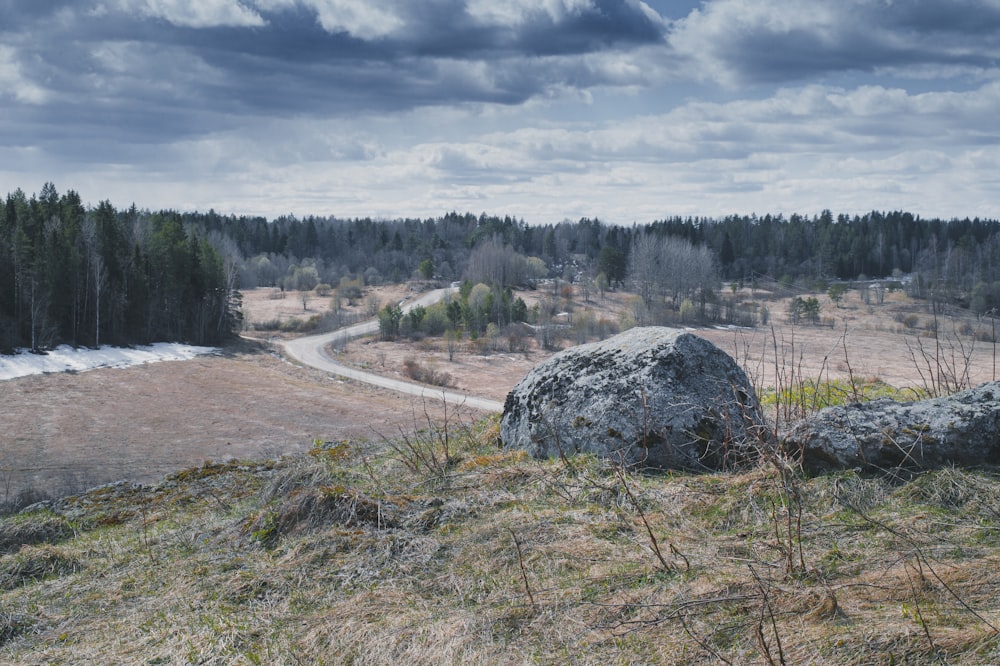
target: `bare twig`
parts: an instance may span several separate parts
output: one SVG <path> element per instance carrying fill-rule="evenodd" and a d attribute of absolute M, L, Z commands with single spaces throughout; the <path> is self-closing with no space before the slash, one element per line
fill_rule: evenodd
<path fill-rule="evenodd" d="M 779 633 L 768 593 L 759 575 L 753 567 L 749 566 L 750 571 L 762 595 L 761 617 L 756 628 L 756 638 L 763 654 L 771 666 L 786 665 Z M 774 636 L 775 647 L 777 651 L 778 661 L 775 660 L 771 647 L 767 642 L 764 630 L 765 610 Z"/>
<path fill-rule="evenodd" d="M 667 562 L 663 555 L 656 537 L 641 505 L 633 493 L 627 481 L 623 465 L 615 465 L 614 470 L 625 493 L 633 507 L 637 513 L 646 530 L 653 552 L 660 563 L 664 571 L 670 571 L 674 569 Z"/>
<path fill-rule="evenodd" d="M 927 639 L 931 653 L 937 655 L 937 648 L 932 637 L 928 626 L 922 614 L 916 588 L 909 568 L 906 567 L 907 579 L 914 605 L 914 611 Z M 917 556 L 915 568 L 922 582 L 923 576 L 920 566 L 920 560 Z"/>
<path fill-rule="evenodd" d="M 531 590 L 527 574 L 521 544 L 517 536 L 512 529 L 508 528 L 516 549 L 520 570 L 526 593 L 530 603 L 533 608 L 536 606 L 535 600 Z"/>
<path fill-rule="evenodd" d="M 694 640 L 701 647 L 708 652 L 715 658 L 721 662 L 730 666 L 732 665 L 732 662 L 724 657 L 717 651 L 706 641 L 693 631 L 688 625 L 683 610 L 679 608 L 677 616 L 681 623 L 682 627 L 686 634 Z"/>
<path fill-rule="evenodd" d="M 901 539 L 910 545 L 916 557 L 927 569 L 938 583 L 968 612 L 991 629 L 994 633 L 1000 633 L 998 628 L 974 609 L 939 576 L 920 546 L 912 537 L 870 516 L 861 509 L 849 501 L 842 495 L 838 495 L 837 499 L 839 503 L 852 511 L 865 521 Z"/>

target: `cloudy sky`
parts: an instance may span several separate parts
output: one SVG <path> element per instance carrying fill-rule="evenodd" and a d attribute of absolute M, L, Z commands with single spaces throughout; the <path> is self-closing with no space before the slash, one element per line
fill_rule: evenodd
<path fill-rule="evenodd" d="M 510 214 L 537 223 L 590 216 L 625 225 L 676 215 L 906 210 L 928 217 L 1000 216 L 1000 0 L 319 0 L 0 0 L 0 192 L 37 192 L 45 181 L 80 192 L 85 202 L 235 213 L 397 217 L 438 215 L 450 211 Z"/>

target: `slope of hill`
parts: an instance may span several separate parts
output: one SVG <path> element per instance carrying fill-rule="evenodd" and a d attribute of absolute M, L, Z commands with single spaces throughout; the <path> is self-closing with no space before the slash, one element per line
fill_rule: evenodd
<path fill-rule="evenodd" d="M 495 420 L 435 427 L 392 441 L 327 443 L 303 455 L 273 461 L 206 464 L 168 477 L 155 486 L 113 485 L 28 510 L 0 521 L 0 661 L 7 663 L 281 664 L 606 663 L 987 664 L 1000 660 L 1000 479 L 993 470 L 944 469 L 901 483 L 847 472 L 807 479 L 772 463 L 731 475 L 641 475 L 586 458 L 539 462 L 497 448 Z"/>

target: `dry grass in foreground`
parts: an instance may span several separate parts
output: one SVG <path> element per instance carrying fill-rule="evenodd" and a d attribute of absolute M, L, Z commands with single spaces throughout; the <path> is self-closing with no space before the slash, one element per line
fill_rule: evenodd
<path fill-rule="evenodd" d="M 1000 660 L 1000 478 L 993 470 L 944 469 L 898 484 L 849 472 L 809 478 L 772 464 L 737 474 L 643 475 L 588 458 L 538 462 L 497 448 L 495 420 L 440 428 L 377 444 L 335 443 L 273 462 L 209 464 L 168 477 L 155 487 L 110 486 L 0 521 L 0 660 L 21 664 L 143 663 L 148 664 L 520 664 L 524 663 L 789 664 L 992 664 Z"/>

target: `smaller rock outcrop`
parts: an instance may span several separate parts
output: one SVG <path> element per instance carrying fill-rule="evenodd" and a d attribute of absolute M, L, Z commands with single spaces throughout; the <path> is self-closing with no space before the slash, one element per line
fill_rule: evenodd
<path fill-rule="evenodd" d="M 815 471 L 842 468 L 859 468 L 869 470 L 919 470 L 949 464 L 971 465 L 1000 462 L 1000 382 L 992 382 L 950 396 L 907 403 L 899 403 L 886 398 L 874 401 L 827 408 L 796 424 L 782 435 L 782 445 L 786 452 L 798 456 L 806 469 Z"/>
<path fill-rule="evenodd" d="M 704 471 L 731 468 L 755 459 L 760 436 L 768 430 L 758 399 L 743 370 L 724 352 L 706 340 L 680 330 L 658 327 L 635 328 L 603 341 L 569 348 L 537 366 L 507 395 L 501 426 L 501 438 L 507 448 L 521 448 L 540 458 L 587 452 L 633 464 L 644 464 L 650 467 Z"/>

